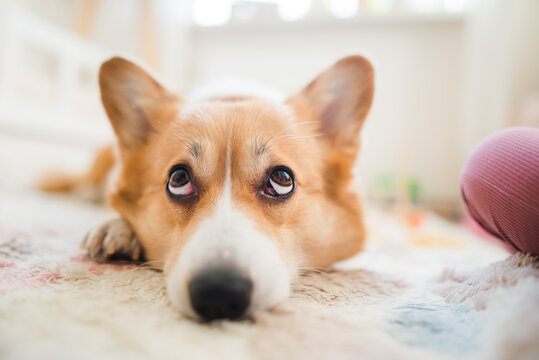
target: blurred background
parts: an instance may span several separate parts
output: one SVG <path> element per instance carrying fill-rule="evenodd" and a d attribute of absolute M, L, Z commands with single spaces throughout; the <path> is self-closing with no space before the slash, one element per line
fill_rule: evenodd
<path fill-rule="evenodd" d="M 100 104 L 96 75 L 100 63 L 110 55 L 123 54 L 140 59 L 156 71 L 171 89 L 184 93 L 198 85 L 232 75 L 247 78 L 290 93 L 298 91 L 318 73 L 343 56 L 359 53 L 370 58 L 376 69 L 375 101 L 363 134 L 363 146 L 358 168 L 361 189 L 370 201 L 391 209 L 408 208 L 432 210 L 454 219 L 460 216 L 459 172 L 467 155 L 476 143 L 492 132 L 508 126 L 539 126 L 539 1 L 532 0 L 115 0 L 0 0 L 0 186 L 3 191 L 22 192 L 30 189 L 44 169 L 59 168 L 81 171 L 87 167 L 96 149 L 112 140 L 111 131 Z"/>

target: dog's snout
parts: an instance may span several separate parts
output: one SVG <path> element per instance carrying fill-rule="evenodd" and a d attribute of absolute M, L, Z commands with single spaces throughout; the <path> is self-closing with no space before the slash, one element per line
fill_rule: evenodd
<path fill-rule="evenodd" d="M 249 307 L 253 285 L 252 281 L 242 273 L 236 270 L 228 269 L 212 269 L 203 271 L 195 275 L 189 282 L 188 287 L 191 304 L 196 313 L 204 320 L 209 321 L 216 319 L 236 319 L 242 317 Z"/>

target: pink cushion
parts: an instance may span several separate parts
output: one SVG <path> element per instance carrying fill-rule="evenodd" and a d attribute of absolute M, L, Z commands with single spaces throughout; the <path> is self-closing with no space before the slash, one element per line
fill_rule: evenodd
<path fill-rule="evenodd" d="M 468 158 L 461 175 L 461 190 L 464 201 L 471 216 L 490 233 L 504 241 L 516 250 L 539 255 L 539 129 L 535 128 L 516 127 L 501 131 L 490 136 L 477 145 Z"/>

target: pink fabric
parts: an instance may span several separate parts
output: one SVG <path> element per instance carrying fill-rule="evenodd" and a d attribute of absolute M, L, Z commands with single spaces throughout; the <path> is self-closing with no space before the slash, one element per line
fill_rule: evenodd
<path fill-rule="evenodd" d="M 12 262 L 6 262 L 0 261 L 0 295 L 12 291 L 38 287 L 57 282 L 64 279 L 59 266 L 55 268 L 51 269 L 42 268 L 37 266 L 21 267 Z"/>
<path fill-rule="evenodd" d="M 472 152 L 468 158 L 461 175 L 461 192 L 469 213 L 486 231 L 499 238 L 516 250 L 539 255 L 539 129 L 535 128 L 516 127 L 504 130 L 487 137 Z"/>

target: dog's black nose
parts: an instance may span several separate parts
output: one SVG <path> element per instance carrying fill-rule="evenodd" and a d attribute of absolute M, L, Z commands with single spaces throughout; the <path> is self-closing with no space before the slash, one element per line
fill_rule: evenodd
<path fill-rule="evenodd" d="M 189 295 L 192 307 L 201 318 L 207 321 L 224 318 L 229 319 L 236 319 L 244 315 L 248 307 L 249 307 L 253 285 L 251 280 L 243 274 L 237 270 L 225 269 L 208 269 L 197 274 L 190 280 L 188 285 Z"/>

